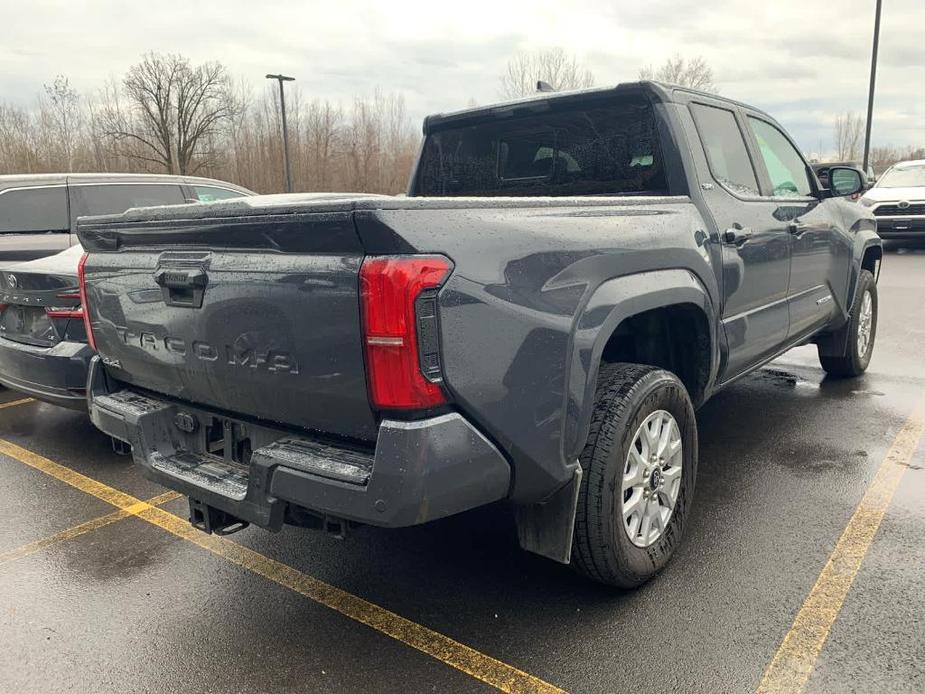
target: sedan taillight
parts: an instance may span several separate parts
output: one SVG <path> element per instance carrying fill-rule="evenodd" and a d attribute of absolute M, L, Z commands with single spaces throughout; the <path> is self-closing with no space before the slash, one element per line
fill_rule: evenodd
<path fill-rule="evenodd" d="M 96 344 L 91 324 L 89 306 L 87 299 L 85 268 L 86 263 L 88 259 L 88 254 L 84 253 L 79 262 L 78 268 L 79 294 L 81 305 L 80 312 L 84 321 L 87 338 L 89 344 L 94 351 L 96 350 Z"/>

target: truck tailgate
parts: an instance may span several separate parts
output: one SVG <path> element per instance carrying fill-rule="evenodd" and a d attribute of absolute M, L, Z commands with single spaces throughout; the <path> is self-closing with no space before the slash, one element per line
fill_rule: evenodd
<path fill-rule="evenodd" d="M 112 376 L 136 387 L 243 416 L 361 440 L 375 440 L 376 422 L 367 399 L 357 280 L 364 253 L 353 224 L 352 212 L 345 212 L 225 219 L 167 220 L 157 223 L 92 226 L 81 231 L 90 255 L 84 269 L 90 319 L 98 351 Z"/>

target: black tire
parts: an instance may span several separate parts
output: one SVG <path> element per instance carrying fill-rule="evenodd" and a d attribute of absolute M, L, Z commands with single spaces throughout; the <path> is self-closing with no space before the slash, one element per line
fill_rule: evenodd
<path fill-rule="evenodd" d="M 580 459 L 583 474 L 581 482 L 573 540 L 572 564 L 579 572 L 596 581 L 624 589 L 637 587 L 657 574 L 667 563 L 681 540 L 694 490 L 697 461 L 697 426 L 692 405 L 685 386 L 672 373 L 654 367 L 636 364 L 619 363 L 602 365 L 588 440 Z M 667 410 L 677 421 L 683 447 L 680 489 L 674 510 L 661 537 L 648 547 L 642 548 L 634 545 L 624 527 L 622 480 L 629 450 L 637 431 L 647 417 L 657 410 Z"/>
<path fill-rule="evenodd" d="M 824 370 L 833 377 L 857 377 L 865 372 L 870 362 L 874 346 L 877 328 L 878 306 L 877 286 L 871 271 L 861 270 L 854 301 L 850 311 L 850 320 L 840 331 L 837 339 L 846 341 L 846 354 L 839 356 L 826 356 L 821 353 L 823 348 L 819 347 L 819 359 Z M 870 293 L 873 313 L 868 344 L 863 354 L 859 353 L 858 344 L 858 333 L 860 325 L 861 306 L 866 293 Z"/>

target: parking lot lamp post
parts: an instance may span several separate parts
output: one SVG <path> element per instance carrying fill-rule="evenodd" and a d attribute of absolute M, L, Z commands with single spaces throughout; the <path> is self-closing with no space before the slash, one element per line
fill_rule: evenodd
<path fill-rule="evenodd" d="M 295 77 L 286 76 L 282 74 L 267 74 L 265 78 L 278 80 L 279 85 L 283 146 L 283 150 L 285 171 L 287 192 L 293 192 L 292 186 L 291 171 L 289 155 L 287 126 L 283 82 L 286 81 L 294 81 Z"/>
<path fill-rule="evenodd" d="M 875 19 L 871 64 L 868 103 L 866 125 L 865 139 L 863 161 L 863 170 L 866 174 L 869 165 L 870 145 L 876 75 L 878 52 L 882 0 L 876 0 Z"/>

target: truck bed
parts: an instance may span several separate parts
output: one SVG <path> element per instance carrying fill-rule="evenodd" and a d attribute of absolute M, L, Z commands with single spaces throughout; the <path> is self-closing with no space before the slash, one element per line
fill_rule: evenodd
<path fill-rule="evenodd" d="M 248 198 L 211 204 L 142 210 L 82 222 L 78 233 L 90 255 L 85 267 L 91 320 L 98 350 L 111 377 L 134 388 L 288 428 L 373 444 L 382 414 L 371 409 L 367 392 L 358 290 L 358 272 L 365 257 L 401 254 L 442 254 L 455 265 L 438 296 L 443 377 L 449 408 L 463 413 L 513 459 L 525 461 L 514 492 L 533 497 L 569 478 L 569 462 L 577 453 L 577 394 L 565 383 L 573 326 L 592 290 L 615 275 L 614 263 L 630 263 L 634 272 L 705 264 L 694 233 L 704 224 L 689 199 L 682 196 L 550 198 L 413 198 L 370 196 L 341 197 L 296 195 Z M 161 286 L 174 280 L 181 285 L 205 282 L 201 289 Z M 537 368 L 551 378 L 537 382 Z"/>

